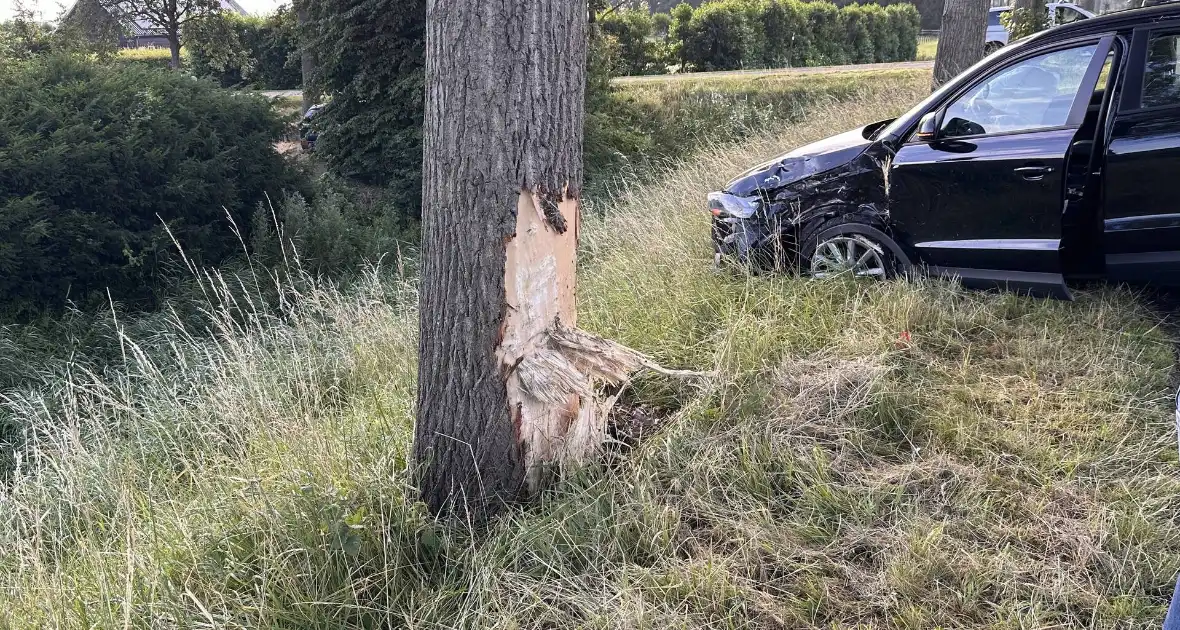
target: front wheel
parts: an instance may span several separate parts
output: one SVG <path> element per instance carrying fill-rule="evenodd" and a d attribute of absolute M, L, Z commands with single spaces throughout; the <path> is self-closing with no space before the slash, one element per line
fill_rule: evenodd
<path fill-rule="evenodd" d="M 866 234 L 853 231 L 838 230 L 833 235 L 830 229 L 818 231 L 815 236 L 802 240 L 801 255 L 802 269 L 812 277 L 820 279 L 844 275 L 882 280 L 896 275 L 897 261 L 889 248 Z"/>
<path fill-rule="evenodd" d="M 989 55 L 1003 47 L 1004 45 L 1002 42 L 995 41 L 985 43 L 984 54 L 985 56 Z"/>

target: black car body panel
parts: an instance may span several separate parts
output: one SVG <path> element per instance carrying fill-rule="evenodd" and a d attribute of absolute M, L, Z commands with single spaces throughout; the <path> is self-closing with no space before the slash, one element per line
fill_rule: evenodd
<path fill-rule="evenodd" d="M 863 152 L 873 143 L 865 137 L 863 128 L 843 133 L 796 149 L 746 172 L 726 186 L 725 192 L 739 196 L 755 195 L 759 190 L 768 190 L 781 187 L 844 165 Z"/>
<path fill-rule="evenodd" d="M 324 104 L 318 104 L 311 107 L 306 111 L 301 119 L 299 126 L 299 131 L 301 147 L 306 152 L 314 152 L 318 134 L 315 124 L 315 117 L 327 106 Z"/>
<path fill-rule="evenodd" d="M 1113 14 L 1055 28 L 998 51 L 948 83 L 906 114 L 802 147 L 742 174 L 709 199 L 714 218 L 713 234 L 719 254 L 742 258 L 794 256 L 799 236 L 810 225 L 847 222 L 849 231 L 869 226 L 905 266 L 960 278 L 975 287 L 1000 285 L 1065 297 L 1069 280 L 1102 278 L 1180 284 L 1180 198 L 1170 177 L 1180 176 L 1180 3 Z"/>

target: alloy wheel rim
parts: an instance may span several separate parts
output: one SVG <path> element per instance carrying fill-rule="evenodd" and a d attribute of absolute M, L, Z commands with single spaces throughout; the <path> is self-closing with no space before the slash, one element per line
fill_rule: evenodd
<path fill-rule="evenodd" d="M 866 277 L 880 279 L 886 278 L 885 255 L 880 246 L 862 235 L 839 235 L 819 243 L 811 259 L 811 275 L 815 278 L 827 278 L 845 274 L 849 274 L 855 277 Z"/>

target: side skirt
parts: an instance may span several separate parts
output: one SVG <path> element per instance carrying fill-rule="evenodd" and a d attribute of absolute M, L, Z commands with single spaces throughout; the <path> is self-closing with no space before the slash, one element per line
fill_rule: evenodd
<path fill-rule="evenodd" d="M 997 288 L 1037 297 L 1044 297 L 1071 301 L 1073 297 L 1062 275 L 1054 273 L 1028 272 L 1001 270 L 945 267 L 926 267 L 928 275 L 957 280 L 964 286 L 969 288 L 984 289 Z"/>

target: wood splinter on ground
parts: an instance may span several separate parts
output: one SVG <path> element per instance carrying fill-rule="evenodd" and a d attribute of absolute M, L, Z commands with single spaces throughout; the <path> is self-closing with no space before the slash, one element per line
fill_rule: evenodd
<path fill-rule="evenodd" d="M 526 482 L 531 492 L 537 489 L 545 466 L 580 462 L 595 454 L 606 440 L 607 420 L 618 395 L 604 395 L 600 386 L 624 383 L 642 368 L 677 377 L 703 377 L 708 373 L 664 369 L 644 354 L 577 328 L 574 282 L 579 221 L 577 200 L 568 198 L 551 199 L 523 191 L 519 198 L 516 235 L 507 245 L 505 280 L 507 308 L 499 354 L 502 365 L 508 370 L 507 386 L 509 403 L 519 439 L 524 448 Z"/>

